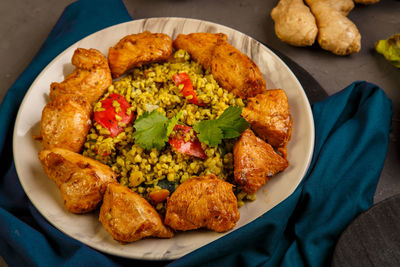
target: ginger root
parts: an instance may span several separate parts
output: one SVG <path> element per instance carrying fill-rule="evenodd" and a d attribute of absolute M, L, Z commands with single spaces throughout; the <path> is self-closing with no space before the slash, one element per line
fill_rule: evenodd
<path fill-rule="evenodd" d="M 322 48 L 338 55 L 348 55 L 359 51 L 361 47 L 361 36 L 355 24 L 345 16 L 346 12 L 344 6 L 345 1 L 338 1 L 343 4 L 338 4 L 338 2 L 326 0 L 306 0 L 307 3 L 316 19 L 319 32 L 318 33 L 318 42 L 321 47 Z"/>
<path fill-rule="evenodd" d="M 354 8 L 354 4 L 353 0 L 343 0 L 329 1 L 330 0 L 324 2 L 329 2 L 329 3 L 335 10 L 339 11 L 345 16 L 347 16 L 350 11 Z"/>
<path fill-rule="evenodd" d="M 358 52 L 361 48 L 361 36 L 356 26 L 351 20 L 346 17 L 349 12 L 354 8 L 354 3 L 372 4 L 380 1 L 377 0 L 303 0 L 280 0 L 277 6 L 272 9 L 271 16 L 275 24 L 275 31 L 277 36 L 280 40 L 295 46 L 310 46 L 317 39 L 320 47 L 337 55 L 347 55 Z M 315 38 L 316 33 L 318 38 Z"/>
<path fill-rule="evenodd" d="M 275 24 L 275 31 L 278 38 L 282 41 L 290 44 L 294 46 L 311 46 L 315 41 L 318 31 L 316 21 L 309 8 L 304 4 L 303 0 L 281 0 L 276 7 L 272 9 L 271 16 Z"/>

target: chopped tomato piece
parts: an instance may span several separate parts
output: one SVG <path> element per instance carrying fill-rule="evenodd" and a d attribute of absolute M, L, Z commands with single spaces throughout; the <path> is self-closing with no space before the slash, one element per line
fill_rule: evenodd
<path fill-rule="evenodd" d="M 170 136 L 169 140 L 169 144 L 170 144 L 172 148 L 181 153 L 183 153 L 196 157 L 203 159 L 204 159 L 208 158 L 201 146 L 201 144 L 197 137 L 196 133 L 193 130 L 193 137 L 190 139 L 186 141 L 187 136 L 192 129 L 192 127 L 184 125 L 180 125 L 179 124 L 175 125 L 174 130 L 176 134 Z"/>
<path fill-rule="evenodd" d="M 110 155 L 112 153 L 106 152 L 104 152 L 103 155 L 105 157 Z M 98 149 L 95 148 L 94 151 L 97 153 L 95 154 L 99 154 L 99 153 Z"/>
<path fill-rule="evenodd" d="M 172 80 L 173 80 L 176 86 L 178 86 L 181 84 L 185 85 L 181 91 L 181 92 L 185 98 L 189 96 L 192 96 L 192 98 L 187 100 L 191 103 L 194 104 L 201 106 L 202 106 L 206 105 L 203 103 L 199 103 L 196 92 L 195 92 L 191 82 L 190 78 L 187 73 L 177 73 L 172 76 Z"/>
<path fill-rule="evenodd" d="M 132 120 L 134 115 L 132 111 L 128 116 L 127 110 L 130 106 L 129 102 L 122 96 L 118 94 L 114 93 L 111 94 L 105 99 L 101 101 L 101 105 L 104 110 L 100 111 L 96 111 L 94 114 L 94 120 L 102 126 L 110 131 L 110 136 L 115 137 L 125 129 L 118 124 L 123 123 L 128 124 Z"/>
<path fill-rule="evenodd" d="M 168 197 L 170 193 L 169 190 L 165 189 L 160 189 L 149 193 L 150 200 L 151 198 L 155 203 L 159 203 L 164 201 Z"/>

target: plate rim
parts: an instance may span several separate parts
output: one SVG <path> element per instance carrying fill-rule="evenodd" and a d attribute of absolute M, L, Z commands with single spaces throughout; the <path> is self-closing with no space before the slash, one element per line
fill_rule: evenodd
<path fill-rule="evenodd" d="M 310 103 L 303 87 L 293 72 L 282 59 L 263 43 L 244 33 L 234 28 L 210 21 L 206 20 L 182 17 L 153 17 L 149 18 L 145 18 L 124 22 L 109 26 L 84 37 L 75 42 L 66 48 L 50 61 L 41 71 L 29 87 L 18 109 L 13 131 L 13 158 L 17 175 L 20 183 L 24 191 L 31 203 L 40 214 L 50 225 L 65 234 L 69 237 L 74 239 L 89 247 L 108 254 L 130 259 L 151 260 L 155 261 L 174 260 L 184 256 L 194 251 L 192 250 L 181 255 L 176 255 L 171 257 L 155 258 L 151 256 L 131 257 L 124 253 L 119 253 L 111 252 L 101 246 L 95 246 L 87 243 L 65 231 L 50 221 L 46 213 L 41 212 L 41 208 L 38 207 L 27 192 L 26 184 L 24 182 L 20 177 L 20 166 L 16 157 L 16 143 L 18 127 L 17 127 L 20 123 L 23 107 L 31 94 L 34 92 L 34 88 L 38 82 L 51 66 L 56 62 L 75 45 L 80 42 L 104 31 L 119 27 L 126 24 L 133 24 L 156 20 L 181 20 L 199 23 L 206 23 L 218 26 L 223 31 L 225 27 L 226 30 L 242 34 L 262 47 L 270 52 L 270 55 L 274 57 L 280 64 L 284 66 L 293 80 L 301 90 L 299 91 L 306 100 L 307 106 L 307 117 L 310 122 L 310 127 L 311 133 L 310 140 L 310 152 L 307 156 L 306 163 L 302 172 L 302 178 L 298 180 L 298 183 L 289 190 L 289 194 L 282 200 L 270 209 L 274 208 L 292 195 L 306 175 L 314 153 L 315 139 L 315 126 Z M 247 226 L 262 215 L 242 226 L 243 227 Z M 211 242 L 213 242 L 221 238 L 226 235 L 221 235 Z M 210 242 L 196 249 L 196 250 L 211 243 Z M 271 210 L 267 210 L 264 214 Z"/>

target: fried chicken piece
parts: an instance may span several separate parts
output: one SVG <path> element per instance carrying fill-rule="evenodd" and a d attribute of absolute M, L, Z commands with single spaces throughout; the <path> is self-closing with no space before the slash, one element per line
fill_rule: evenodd
<path fill-rule="evenodd" d="M 310 10 L 304 3 L 303 0 L 280 0 L 278 4 L 271 12 L 271 17 L 275 24 L 275 33 L 280 40 L 294 46 L 311 46 L 315 41 L 318 31 L 315 19 Z"/>
<path fill-rule="evenodd" d="M 54 148 L 49 150 L 43 150 L 39 152 L 39 159 L 45 172 L 51 180 L 55 182 L 60 189 L 66 209 L 73 213 L 86 213 L 92 211 L 97 208 L 102 199 L 108 183 L 115 182 L 117 175 L 107 166 L 97 161 L 68 150 L 60 148 Z"/>
<path fill-rule="evenodd" d="M 193 59 L 200 63 L 206 69 L 211 67 L 212 74 L 216 81 L 225 89 L 242 98 L 251 97 L 266 90 L 266 84 L 258 67 L 250 58 L 228 43 L 226 35 L 221 33 L 216 34 L 208 33 L 193 33 L 188 35 L 180 34 L 174 41 L 174 48 L 187 50 Z"/>
<path fill-rule="evenodd" d="M 240 186 L 242 190 L 248 193 L 256 193 L 268 180 L 272 176 L 288 167 L 288 161 L 275 152 L 272 146 L 255 136 L 249 128 L 242 133 L 240 138 L 235 144 L 233 149 L 234 161 L 234 174 L 235 182 Z"/>
<path fill-rule="evenodd" d="M 232 190 L 232 184 L 226 182 L 218 178 L 213 174 L 205 176 L 194 177 L 184 182 L 178 187 L 167 201 L 167 206 L 165 220 L 165 224 L 176 230 L 180 230 L 184 231 L 196 229 L 204 227 L 219 232 L 224 232 L 229 230 L 235 226 L 240 217 L 237 206 L 237 200 Z"/>
<path fill-rule="evenodd" d="M 176 38 L 173 43 L 173 47 L 177 50 L 182 49 L 187 51 L 195 61 L 202 65 L 204 69 L 208 69 L 211 65 L 212 58 L 217 42 L 220 40 L 227 41 L 227 36 L 222 33 L 192 33 L 187 35 L 183 34 L 179 34 Z"/>
<path fill-rule="evenodd" d="M 319 32 L 318 33 L 318 42 L 321 47 L 322 48 L 331 52 L 337 55 L 348 55 L 359 51 L 361 47 L 361 36 L 355 24 L 345 16 L 346 12 L 343 4 L 341 5 L 334 2 L 336 1 L 322 0 L 305 0 L 316 19 Z"/>
<path fill-rule="evenodd" d="M 144 31 L 143 33 L 128 35 L 121 39 L 114 47 L 110 47 L 108 55 L 108 60 L 112 75 L 115 79 L 127 71 L 134 67 L 138 67 L 144 64 L 166 61 L 172 53 L 172 40 L 168 35 L 160 33 L 152 33 L 148 31 Z"/>
<path fill-rule="evenodd" d="M 76 94 L 87 98 L 90 103 L 96 102 L 105 92 L 112 82 L 111 72 L 106 58 L 102 53 L 95 49 L 91 49 L 77 48 L 74 53 L 72 59 L 72 63 L 76 68 L 72 73 L 67 76 L 63 82 L 59 83 L 54 82 L 50 86 L 50 99 L 53 100 L 60 94 Z"/>
<path fill-rule="evenodd" d="M 291 136 L 292 123 L 292 119 L 289 108 L 288 99 L 283 89 L 274 89 L 272 90 L 268 90 L 264 93 L 248 99 L 246 107 L 243 109 L 242 114 L 243 118 L 251 124 L 251 127 L 258 136 L 265 140 L 275 148 L 285 147 Z"/>
<path fill-rule="evenodd" d="M 147 237 L 171 238 L 174 234 L 170 229 L 163 224 L 159 214 L 157 212 L 146 200 L 139 195 L 128 188 L 117 183 L 109 183 L 104 196 L 103 203 L 100 210 L 99 220 L 115 240 L 122 242 L 132 242 Z"/>
<path fill-rule="evenodd" d="M 57 147 L 68 149 L 74 152 L 80 152 L 85 142 L 89 130 L 91 126 L 91 120 L 92 108 L 88 101 L 83 96 L 68 94 L 57 96 L 55 99 L 47 104 L 42 111 L 42 115 L 40 123 L 40 134 L 42 145 L 44 149 L 49 149 Z"/>
<path fill-rule="evenodd" d="M 257 65 L 247 56 L 242 53 L 237 49 L 224 40 L 219 40 L 214 51 L 211 63 L 212 74 L 216 81 L 225 89 L 231 92 L 237 96 L 244 99 L 254 96 L 265 91 L 266 89 L 266 83 Z"/>

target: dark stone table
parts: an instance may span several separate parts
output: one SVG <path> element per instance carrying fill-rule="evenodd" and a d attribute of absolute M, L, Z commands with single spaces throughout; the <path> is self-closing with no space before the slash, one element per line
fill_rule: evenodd
<path fill-rule="evenodd" d="M 317 45 L 307 48 L 299 48 L 293 47 L 279 41 L 275 35 L 272 21 L 269 14 L 278 1 L 258 0 L 153 0 L 125 0 L 124 2 L 133 18 L 138 19 L 152 17 L 188 17 L 206 20 L 225 25 L 240 31 L 262 42 L 275 51 L 290 59 L 285 62 L 293 61 L 290 66 L 300 66 L 304 69 L 306 78 L 309 73 L 329 96 L 357 80 L 365 80 L 379 85 L 393 101 L 394 110 L 388 154 L 375 196 L 375 202 L 379 202 L 400 192 L 400 149 L 399 145 L 400 131 L 400 70 L 392 66 L 380 55 L 374 51 L 374 43 L 380 39 L 385 39 L 395 33 L 400 33 L 400 1 L 390 0 L 382 0 L 377 4 L 369 6 L 358 6 L 349 14 L 349 18 L 355 22 L 362 36 L 362 48 L 360 52 L 351 56 L 341 57 L 322 50 Z M 0 66 L 0 100 L 2 100 L 6 91 L 29 63 L 43 42 L 62 12 L 65 6 L 74 1 L 66 0 L 1 0 L 0 5 L 0 57 L 3 62 Z M 310 100 L 314 101 L 324 96 L 324 92 L 312 81 L 303 78 L 303 87 L 309 92 L 313 93 Z"/>

